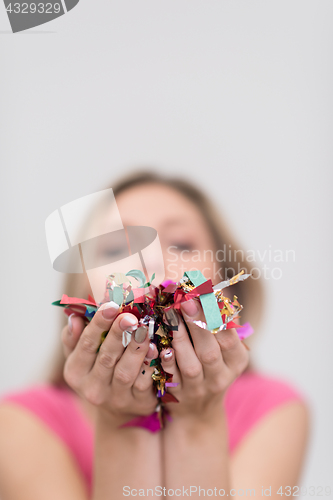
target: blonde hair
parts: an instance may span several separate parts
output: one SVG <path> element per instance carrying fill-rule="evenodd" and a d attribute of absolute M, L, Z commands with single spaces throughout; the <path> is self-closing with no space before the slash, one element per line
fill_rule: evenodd
<path fill-rule="evenodd" d="M 224 266 L 226 276 L 230 278 L 241 269 L 249 272 L 244 254 L 231 233 L 228 225 L 208 197 L 200 189 L 190 182 L 180 177 L 170 177 L 147 170 L 139 170 L 124 177 L 111 185 L 115 196 L 131 188 L 144 184 L 160 184 L 165 185 L 179 192 L 193 203 L 201 213 L 211 232 L 217 250 L 223 247 L 229 249 L 225 254 Z M 242 314 L 242 323 L 249 321 L 257 333 L 263 317 L 264 290 L 262 278 L 256 279 L 250 277 L 246 281 L 233 285 L 233 293 L 238 296 L 240 302 L 244 307 Z M 67 274 L 64 281 L 63 293 L 73 297 L 87 298 L 88 293 L 92 293 L 86 274 Z M 63 369 L 65 361 L 61 345 L 59 345 L 59 351 L 54 359 L 47 379 L 51 383 L 58 386 L 67 385 L 63 377 Z M 61 311 L 61 329 L 67 324 L 67 317 Z M 93 216 L 89 216 L 89 222 L 91 223 Z M 231 255 L 233 256 L 232 261 L 227 258 Z M 237 271 L 233 270 L 237 267 Z"/>

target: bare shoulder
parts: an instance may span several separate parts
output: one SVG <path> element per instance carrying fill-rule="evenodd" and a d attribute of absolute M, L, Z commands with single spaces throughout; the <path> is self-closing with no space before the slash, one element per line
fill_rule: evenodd
<path fill-rule="evenodd" d="M 46 498 L 50 500 L 57 499 L 85 500 L 87 498 L 83 482 L 75 462 L 69 451 L 61 440 L 56 436 L 33 414 L 20 406 L 7 402 L 0 404 L 0 495 L 3 500 L 11 499 L 20 500 L 41 500 Z"/>
<path fill-rule="evenodd" d="M 258 494 L 262 484 L 266 484 L 272 487 L 271 498 L 281 498 L 275 493 L 279 487 L 292 487 L 297 485 L 300 479 L 307 448 L 310 427 L 311 413 L 307 403 L 302 400 L 296 399 L 284 403 L 271 410 L 257 422 L 236 448 L 231 460 L 231 466 L 232 482 L 240 487 L 249 487 L 258 488 Z"/>

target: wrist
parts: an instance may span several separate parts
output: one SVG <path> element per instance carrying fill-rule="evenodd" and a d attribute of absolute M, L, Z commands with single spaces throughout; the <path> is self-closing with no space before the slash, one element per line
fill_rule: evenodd
<path fill-rule="evenodd" d="M 151 432 L 146 426 L 138 425 L 123 426 L 132 420 L 136 416 L 132 415 L 128 415 L 116 416 L 106 411 L 101 410 L 97 412 L 95 423 L 96 438 L 100 441 L 111 441 L 120 440 L 125 442 L 129 441 L 134 448 L 137 445 L 141 446 L 143 441 L 147 443 L 152 442 L 159 439 L 159 432 Z"/>
<path fill-rule="evenodd" d="M 202 416 L 194 415 L 183 416 L 179 418 L 175 417 L 172 421 L 167 424 L 162 432 L 163 447 L 168 450 L 171 456 L 177 455 L 177 460 L 180 465 L 186 462 L 192 471 L 196 471 L 194 475 L 199 477 L 202 472 L 202 464 L 205 456 L 216 456 L 214 467 L 223 468 L 226 463 L 229 451 L 229 446 L 228 431 L 226 415 L 223 409 L 220 409 L 211 416 L 204 418 Z"/>

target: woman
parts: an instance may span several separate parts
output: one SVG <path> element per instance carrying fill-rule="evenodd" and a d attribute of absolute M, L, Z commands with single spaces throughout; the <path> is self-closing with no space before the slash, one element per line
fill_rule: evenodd
<path fill-rule="evenodd" d="M 81 317 L 71 316 L 62 331 L 63 357 L 59 358 L 50 383 L 6 395 L 0 407 L 0 493 L 2 500 L 82 500 L 90 498 L 95 500 L 118 499 L 128 496 L 140 496 L 153 498 L 219 496 L 270 496 L 275 499 L 291 493 L 299 480 L 306 449 L 308 433 L 308 409 L 303 397 L 287 383 L 261 374 L 249 366 L 249 353 L 234 329 L 212 334 L 197 327 L 192 320 L 203 320 L 203 312 L 197 302 L 192 300 L 182 305 L 182 315 L 171 348 L 161 352 L 162 365 L 180 385 L 170 390 L 180 403 L 168 403 L 168 410 L 172 418 L 161 432 L 151 433 L 140 427 L 119 427 L 136 416 L 152 414 L 156 405 L 151 376 L 152 369 L 143 361 L 157 356 L 156 346 L 149 344 L 149 338 L 137 338 L 135 334 L 137 319 L 129 313 L 119 315 L 115 303 L 105 303 L 86 327 Z M 203 194 L 195 187 L 184 181 L 164 178 L 149 172 L 134 175 L 112 187 L 124 226 L 143 225 L 154 227 L 158 231 L 163 252 L 167 279 L 180 280 L 184 269 L 197 268 L 216 283 L 226 276 L 216 276 L 216 260 L 198 259 L 209 248 L 214 256 L 225 243 L 228 249 L 237 248 L 224 223 L 220 220 Z M 232 289 L 244 306 L 242 321 L 250 320 L 255 329 L 260 319 L 263 295 L 260 281 L 251 278 Z M 71 296 L 87 297 L 90 290 L 86 277 L 75 275 L 69 277 L 64 292 Z M 223 262 L 224 270 L 233 275 L 232 268 L 247 266 L 237 251 L 238 262 Z M 133 328 L 132 340 L 125 350 L 121 344 L 122 332 Z M 98 353 L 101 333 L 110 330 Z M 189 338 L 184 321 L 190 330 L 193 342 Z"/>

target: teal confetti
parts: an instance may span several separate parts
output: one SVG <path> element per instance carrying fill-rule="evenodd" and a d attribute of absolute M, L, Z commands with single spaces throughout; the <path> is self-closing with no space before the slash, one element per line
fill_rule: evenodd
<path fill-rule="evenodd" d="M 141 288 L 145 286 L 146 278 L 143 272 L 139 270 L 132 270 L 125 274 L 128 276 L 135 278 L 139 283 L 139 287 Z"/>
<path fill-rule="evenodd" d="M 206 319 L 207 329 L 212 330 L 220 327 L 223 323 L 219 307 L 214 293 L 207 293 L 199 296 L 199 297 L 204 313 Z M 188 277 L 195 287 L 196 287 L 207 281 L 200 271 L 196 270 L 197 271 L 188 271 L 183 274 Z"/>

